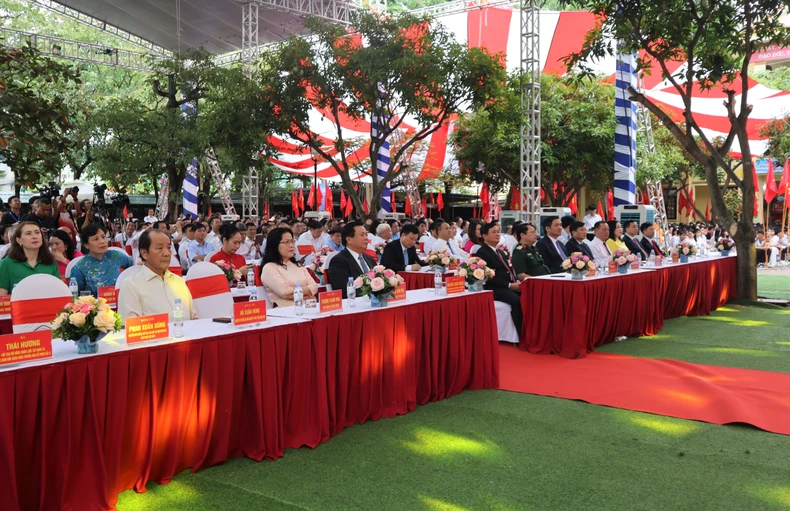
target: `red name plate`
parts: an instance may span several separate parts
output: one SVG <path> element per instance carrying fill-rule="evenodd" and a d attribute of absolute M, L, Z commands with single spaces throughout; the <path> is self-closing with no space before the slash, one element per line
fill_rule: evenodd
<path fill-rule="evenodd" d="M 19 334 L 0 335 L 0 366 L 35 360 L 52 358 L 52 339 L 50 330 L 39 331 Z"/>
<path fill-rule="evenodd" d="M 654 266 L 659 267 L 661 267 L 663 262 L 663 257 L 660 255 L 656 255 L 655 258 L 654 262 Z"/>
<path fill-rule="evenodd" d="M 0 296 L 0 315 L 10 315 L 11 313 L 10 301 L 11 295 L 6 295 L 4 296 Z"/>
<path fill-rule="evenodd" d="M 424 242 L 420 242 L 419 245 L 420 252 L 425 252 L 425 244 Z"/>
<path fill-rule="evenodd" d="M 632 260 L 631 268 L 636 270 L 640 269 L 640 259 L 638 256 L 633 262 Z"/>
<path fill-rule="evenodd" d="M 453 271 L 458 269 L 460 263 L 456 262 L 454 263 L 453 263 L 448 266 L 448 270 Z"/>
<path fill-rule="evenodd" d="M 595 276 L 596 274 L 596 268 L 597 267 L 593 266 L 588 270 L 587 276 L 590 277 Z"/>
<path fill-rule="evenodd" d="M 465 291 L 465 277 L 457 276 L 451 277 L 446 277 L 446 294 L 448 295 L 462 293 Z"/>
<path fill-rule="evenodd" d="M 297 245 L 297 248 L 300 255 L 307 255 L 311 254 L 315 252 L 314 246 L 312 245 Z"/>
<path fill-rule="evenodd" d="M 98 297 L 106 300 L 109 305 L 117 305 L 118 291 L 114 286 L 103 286 L 98 288 Z"/>
<path fill-rule="evenodd" d="M 401 285 L 394 288 L 392 299 L 389 300 L 394 301 L 401 301 L 406 299 L 406 284 Z"/>
<path fill-rule="evenodd" d="M 613 274 L 617 273 L 617 263 L 614 261 L 610 261 L 608 265 L 608 272 L 609 274 Z"/>
<path fill-rule="evenodd" d="M 679 261 L 679 254 L 677 253 L 672 253 L 672 257 L 671 255 L 672 261 L 674 263 L 678 263 Z"/>
<path fill-rule="evenodd" d="M 324 292 L 319 295 L 319 309 L 320 313 L 331 312 L 331 311 L 342 310 L 342 290 L 337 290 L 329 292 L 331 291 Z"/>
<path fill-rule="evenodd" d="M 234 303 L 234 325 L 238 326 L 256 323 L 265 322 L 267 318 L 266 302 L 264 299 L 251 302 L 244 302 Z"/>
<path fill-rule="evenodd" d="M 126 319 L 126 340 L 127 344 L 131 344 L 169 338 L 169 318 L 167 313 L 137 317 L 131 317 Z"/>

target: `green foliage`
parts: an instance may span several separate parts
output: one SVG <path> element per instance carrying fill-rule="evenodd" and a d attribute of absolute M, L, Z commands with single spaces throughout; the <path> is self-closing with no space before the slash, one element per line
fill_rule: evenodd
<path fill-rule="evenodd" d="M 612 85 L 596 80 L 567 80 L 552 74 L 546 74 L 541 77 L 541 134 L 542 148 L 541 159 L 542 187 L 551 205 L 567 205 L 573 195 L 583 187 L 602 192 L 612 185 L 612 163 L 614 159 L 614 133 L 616 122 L 613 109 L 614 89 Z M 486 182 L 495 190 L 519 185 L 520 123 L 520 88 L 518 76 L 514 75 L 510 78 L 508 89 L 491 104 L 470 114 L 457 123 L 453 138 L 461 170 L 473 180 Z M 564 183 L 565 196 L 555 196 L 554 183 Z"/>
<path fill-rule="evenodd" d="M 790 67 L 784 67 L 784 66 L 769 70 L 755 71 L 750 74 L 751 78 L 768 87 L 780 90 L 790 90 Z"/>
<path fill-rule="evenodd" d="M 790 119 L 786 112 L 785 117 L 771 120 L 760 127 L 760 136 L 768 138 L 768 149 L 767 154 L 779 159 L 780 162 L 784 162 L 788 158 L 790 158 L 790 131 L 787 129 L 790 128 Z"/>
<path fill-rule="evenodd" d="M 309 19 L 307 26 L 311 34 L 309 39 L 295 37 L 263 57 L 258 77 L 264 92 L 264 103 L 272 109 L 279 126 L 278 130 L 315 149 L 339 174 L 347 194 L 351 196 L 357 211 L 362 211 L 361 197 L 354 191 L 351 172 L 360 166 L 366 174 L 383 141 L 395 132 L 403 133 L 402 122 L 407 116 L 418 125 L 417 130 L 406 133 L 392 147 L 390 171 L 381 181 L 373 171 L 373 197 L 370 208 L 372 216 L 379 209 L 383 188 L 401 172 L 401 165 L 418 145 L 452 115 L 467 107 L 477 107 L 494 98 L 505 81 L 505 73 L 498 56 L 493 56 L 480 49 L 470 49 L 458 43 L 447 29 L 432 20 L 407 16 L 379 18 L 363 11 L 354 21 L 352 31 L 361 37 L 350 36 L 346 27 Z M 356 142 L 344 138 L 339 120 L 344 116 L 361 121 L 373 118 L 387 117 L 392 121 L 369 143 L 367 155 L 351 161 L 346 157 Z M 312 137 L 308 115 L 313 105 L 326 113 L 327 119 L 335 125 L 335 132 L 322 135 L 335 140 L 333 147 Z"/>

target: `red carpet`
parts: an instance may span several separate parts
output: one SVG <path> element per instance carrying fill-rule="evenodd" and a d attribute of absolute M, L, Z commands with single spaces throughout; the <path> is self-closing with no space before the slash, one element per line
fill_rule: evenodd
<path fill-rule="evenodd" d="M 591 353 L 584 359 L 567 359 L 559 356 L 530 354 L 508 346 L 500 346 L 500 388 L 504 390 L 584 401 L 589 403 L 717 424 L 746 423 L 770 432 L 790 435 L 790 374 L 695 364 L 675 360 L 638 358 L 602 353 Z"/>

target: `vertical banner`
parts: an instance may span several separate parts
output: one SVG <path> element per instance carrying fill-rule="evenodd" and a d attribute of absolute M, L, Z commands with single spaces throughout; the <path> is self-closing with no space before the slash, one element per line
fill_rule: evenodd
<path fill-rule="evenodd" d="M 377 154 L 376 171 L 379 180 L 384 179 L 386 176 L 390 166 L 390 142 L 385 138 L 382 143 Z M 379 116 L 372 118 L 372 134 L 373 138 L 378 138 L 382 132 L 386 131 L 385 126 L 388 126 L 390 120 L 382 114 L 385 106 L 379 105 L 381 109 Z M 388 213 L 392 212 L 391 197 L 389 185 L 387 185 L 382 192 L 381 205 L 380 213 Z M 383 98 L 385 92 L 380 85 L 380 92 Z"/>
<path fill-rule="evenodd" d="M 630 100 L 629 87 L 636 89 L 637 83 L 635 70 L 636 62 L 636 55 L 625 55 L 619 54 L 617 58 L 615 92 L 615 113 L 617 120 L 615 136 L 614 187 L 614 205 L 635 204 L 635 192 L 637 117 L 636 104 Z"/>

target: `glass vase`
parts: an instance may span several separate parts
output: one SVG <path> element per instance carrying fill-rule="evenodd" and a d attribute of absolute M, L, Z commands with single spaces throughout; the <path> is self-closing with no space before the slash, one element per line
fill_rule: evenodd
<path fill-rule="evenodd" d="M 389 294 L 381 296 L 377 296 L 371 293 L 370 298 L 371 308 L 384 308 L 388 306 L 388 301 L 390 297 Z"/>

